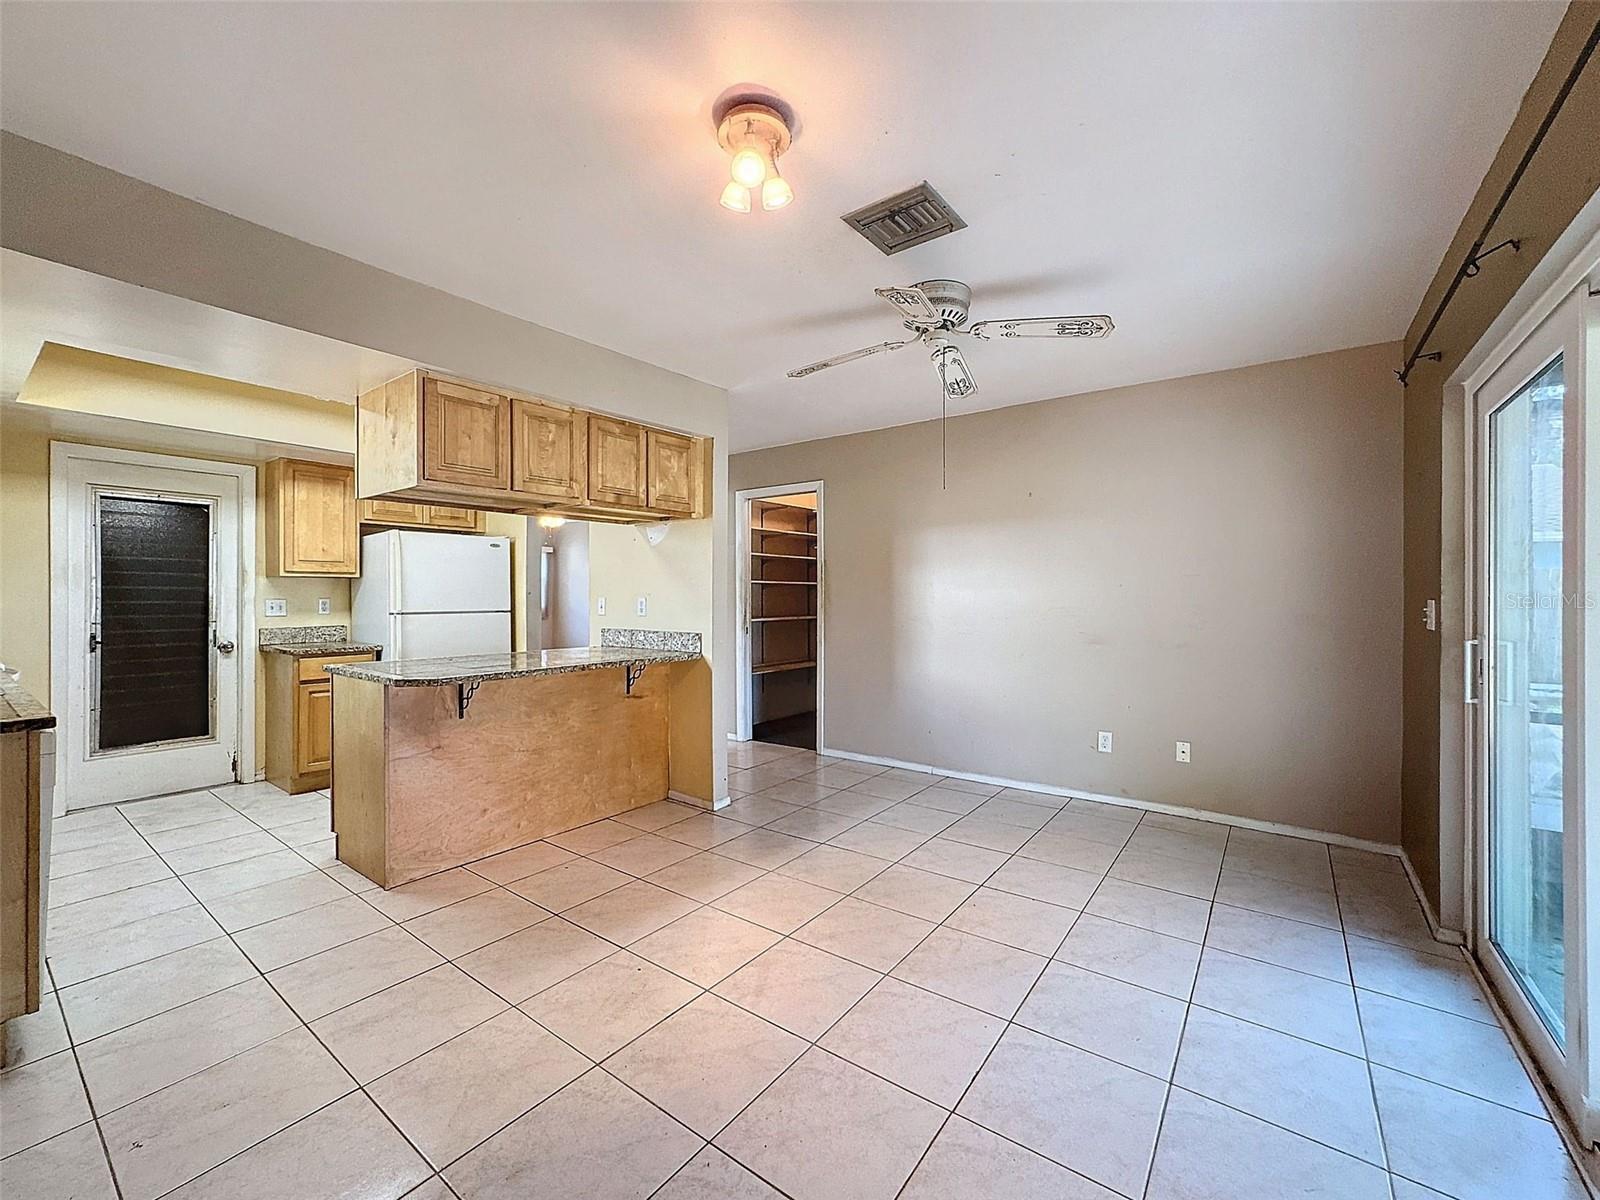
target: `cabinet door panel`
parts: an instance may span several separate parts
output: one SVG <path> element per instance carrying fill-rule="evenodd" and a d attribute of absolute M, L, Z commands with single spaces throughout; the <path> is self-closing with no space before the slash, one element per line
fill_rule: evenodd
<path fill-rule="evenodd" d="M 512 445 L 513 449 L 513 469 L 512 488 L 518 494 L 553 500 L 582 501 L 587 493 L 587 414 L 523 399 L 514 399 L 513 405 Z"/>
<path fill-rule="evenodd" d="M 648 502 L 652 509 L 679 514 L 691 514 L 696 511 L 699 488 L 699 459 L 695 440 L 689 437 L 652 429 L 648 431 L 647 450 Z"/>
<path fill-rule="evenodd" d="M 431 378 L 424 383 L 424 441 L 423 474 L 426 481 L 504 491 L 510 487 L 510 402 L 505 396 Z"/>
<path fill-rule="evenodd" d="M 416 503 L 383 499 L 361 500 L 361 521 L 373 523 L 405 525 L 422 525 L 427 523 L 425 506 Z"/>
<path fill-rule="evenodd" d="M 426 509 L 426 522 L 429 527 L 471 532 L 481 532 L 483 527 L 482 512 L 459 507 L 428 505 Z"/>
<path fill-rule="evenodd" d="M 332 759 L 332 683 L 298 683 L 296 699 L 296 774 L 302 774 L 329 769 Z"/>
<path fill-rule="evenodd" d="M 278 506 L 281 539 L 279 569 L 284 574 L 355 575 L 357 568 L 357 512 L 353 468 L 336 465 L 285 460 L 277 477 L 278 494 L 271 501 Z"/>
<path fill-rule="evenodd" d="M 646 432 L 642 426 L 627 421 L 591 414 L 589 418 L 589 457 L 588 488 L 590 501 L 643 508 L 646 502 Z"/>

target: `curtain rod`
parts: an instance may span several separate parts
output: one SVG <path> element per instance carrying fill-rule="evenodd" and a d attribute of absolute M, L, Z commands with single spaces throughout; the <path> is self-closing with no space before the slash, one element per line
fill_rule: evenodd
<path fill-rule="evenodd" d="M 1600 41 L 1600 21 L 1597 21 L 1576 61 L 1544 117 L 1473 244 L 1438 304 L 1402 369 L 1396 373 L 1403 387 L 1418 360 L 1426 357 L 1438 362 L 1442 356 L 1438 353 L 1424 355 L 1422 351 L 1463 281 L 1476 275 L 1482 258 L 1487 256 L 1483 249 L 1485 243 L 1557 116 Z M 1496 250 L 1509 243 L 1514 251 L 1520 248 L 1520 240 L 1507 239 Z"/>

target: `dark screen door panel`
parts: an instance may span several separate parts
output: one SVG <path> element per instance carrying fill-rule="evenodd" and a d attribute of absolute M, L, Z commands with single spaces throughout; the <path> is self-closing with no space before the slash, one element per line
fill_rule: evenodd
<path fill-rule="evenodd" d="M 210 506 L 180 501 L 104 496 L 98 500 L 98 546 L 100 591 L 96 749 L 106 751 L 212 735 L 210 622 L 211 618 Z"/>

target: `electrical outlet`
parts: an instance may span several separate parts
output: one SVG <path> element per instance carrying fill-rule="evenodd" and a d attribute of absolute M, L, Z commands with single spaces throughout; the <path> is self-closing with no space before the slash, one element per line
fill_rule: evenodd
<path fill-rule="evenodd" d="M 597 615 L 602 616 L 606 616 L 606 598 L 600 595 L 597 599 Z"/>
<path fill-rule="evenodd" d="M 1186 741 L 1176 741 L 1176 761 L 1179 763 L 1191 763 L 1191 744 Z"/>
<path fill-rule="evenodd" d="M 287 615 L 287 603 L 285 598 L 267 598 L 264 604 L 264 615 L 268 617 L 281 617 Z"/>
<path fill-rule="evenodd" d="M 327 598 L 319 598 L 317 602 L 317 611 L 319 615 L 331 615 L 331 599 Z"/>
<path fill-rule="evenodd" d="M 1101 753 L 1112 753 L 1113 736 L 1112 732 L 1108 731 L 1099 731 L 1097 739 L 1097 751 Z"/>
<path fill-rule="evenodd" d="M 636 615 L 642 617 L 647 615 L 648 611 L 648 602 L 647 597 L 643 596 L 636 597 Z"/>

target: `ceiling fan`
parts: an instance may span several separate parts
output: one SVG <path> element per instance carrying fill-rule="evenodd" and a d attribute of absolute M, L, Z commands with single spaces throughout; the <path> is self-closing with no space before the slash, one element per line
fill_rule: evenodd
<path fill-rule="evenodd" d="M 946 399 L 960 399 L 976 394 L 977 385 L 953 336 L 968 336 L 981 340 L 1035 337 L 1062 338 L 1103 338 L 1115 329 L 1109 315 L 1089 315 L 982 321 L 967 325 L 972 290 L 964 282 L 934 278 L 907 287 L 876 288 L 874 292 L 897 310 L 912 337 L 884 342 L 816 362 L 788 372 L 788 378 L 802 378 L 831 367 L 916 343 L 927 345 L 938 370 Z"/>

